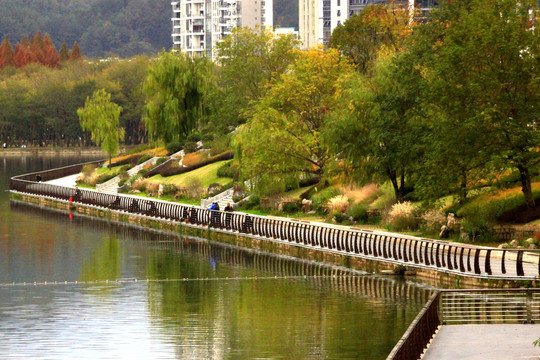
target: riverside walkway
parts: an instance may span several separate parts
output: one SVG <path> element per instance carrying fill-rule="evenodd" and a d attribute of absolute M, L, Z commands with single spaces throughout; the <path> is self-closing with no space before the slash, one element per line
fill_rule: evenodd
<path fill-rule="evenodd" d="M 119 194 L 106 194 L 88 189 L 75 188 L 72 183 L 84 164 L 79 164 L 62 168 L 39 172 L 43 182 L 35 182 L 37 173 L 16 176 L 11 179 L 10 188 L 13 193 L 30 194 L 66 201 L 71 198 L 74 202 L 125 213 L 151 217 L 163 220 L 181 223 L 186 226 L 211 229 L 215 231 L 245 236 L 320 251 L 410 267 L 432 270 L 468 277 L 487 279 L 522 280 L 535 280 L 539 278 L 539 257 L 537 252 L 481 247 L 356 228 L 284 218 L 258 216 L 239 212 L 211 211 L 200 207 Z"/>

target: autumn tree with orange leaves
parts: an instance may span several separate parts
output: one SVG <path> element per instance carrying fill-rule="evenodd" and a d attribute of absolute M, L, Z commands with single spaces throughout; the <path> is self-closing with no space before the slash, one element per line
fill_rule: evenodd
<path fill-rule="evenodd" d="M 48 33 L 43 36 L 39 31 L 29 40 L 25 36 L 20 42 L 15 45 L 15 51 L 7 36 L 0 46 L 0 70 L 8 66 L 15 66 L 20 69 L 31 63 L 38 63 L 53 68 L 58 68 L 61 62 L 67 60 L 78 60 L 82 57 L 80 49 L 76 43 L 67 58 L 64 53 L 60 54 L 56 49 Z M 67 53 L 67 46 L 64 51 Z"/>

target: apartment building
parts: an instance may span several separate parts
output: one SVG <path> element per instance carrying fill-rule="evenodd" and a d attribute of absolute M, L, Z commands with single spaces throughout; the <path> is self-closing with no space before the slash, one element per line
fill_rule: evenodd
<path fill-rule="evenodd" d="M 299 35 L 305 49 L 322 44 L 327 45 L 331 34 L 334 29 L 345 22 L 351 15 L 360 13 L 366 6 L 374 4 L 384 4 L 389 1 L 384 0 L 299 0 Z M 401 0 L 405 5 L 412 6 L 424 12 L 428 11 L 440 1 L 438 0 Z"/>
<path fill-rule="evenodd" d="M 207 56 L 215 59 L 215 54 L 213 50 L 219 41 L 230 34 L 234 27 L 267 28 L 273 26 L 273 0 L 180 0 L 171 2 L 173 14 L 172 21 L 172 36 L 173 48 L 186 52 L 190 56 Z"/>

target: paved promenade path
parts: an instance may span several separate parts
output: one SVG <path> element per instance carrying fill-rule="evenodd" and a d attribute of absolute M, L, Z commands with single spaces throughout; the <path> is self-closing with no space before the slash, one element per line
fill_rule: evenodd
<path fill-rule="evenodd" d="M 488 324 L 484 325 L 442 325 L 422 358 L 425 360 L 521 360 L 540 359 L 540 347 L 532 345 L 534 341 L 540 338 L 540 325 L 536 324 Z"/>
<path fill-rule="evenodd" d="M 78 184 L 76 184 L 76 179 L 78 178 L 79 174 L 74 174 L 76 175 L 72 175 L 44 182 L 46 183 L 54 185 L 62 186 L 67 187 L 74 187 Z"/>

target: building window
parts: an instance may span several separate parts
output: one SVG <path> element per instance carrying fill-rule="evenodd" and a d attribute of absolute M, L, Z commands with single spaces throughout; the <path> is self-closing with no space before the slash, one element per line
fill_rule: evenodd
<path fill-rule="evenodd" d="M 340 0 L 337 0 L 337 6 L 340 6 Z"/>
<path fill-rule="evenodd" d="M 337 16 L 340 17 L 341 15 L 341 11 L 339 10 L 337 10 Z"/>

